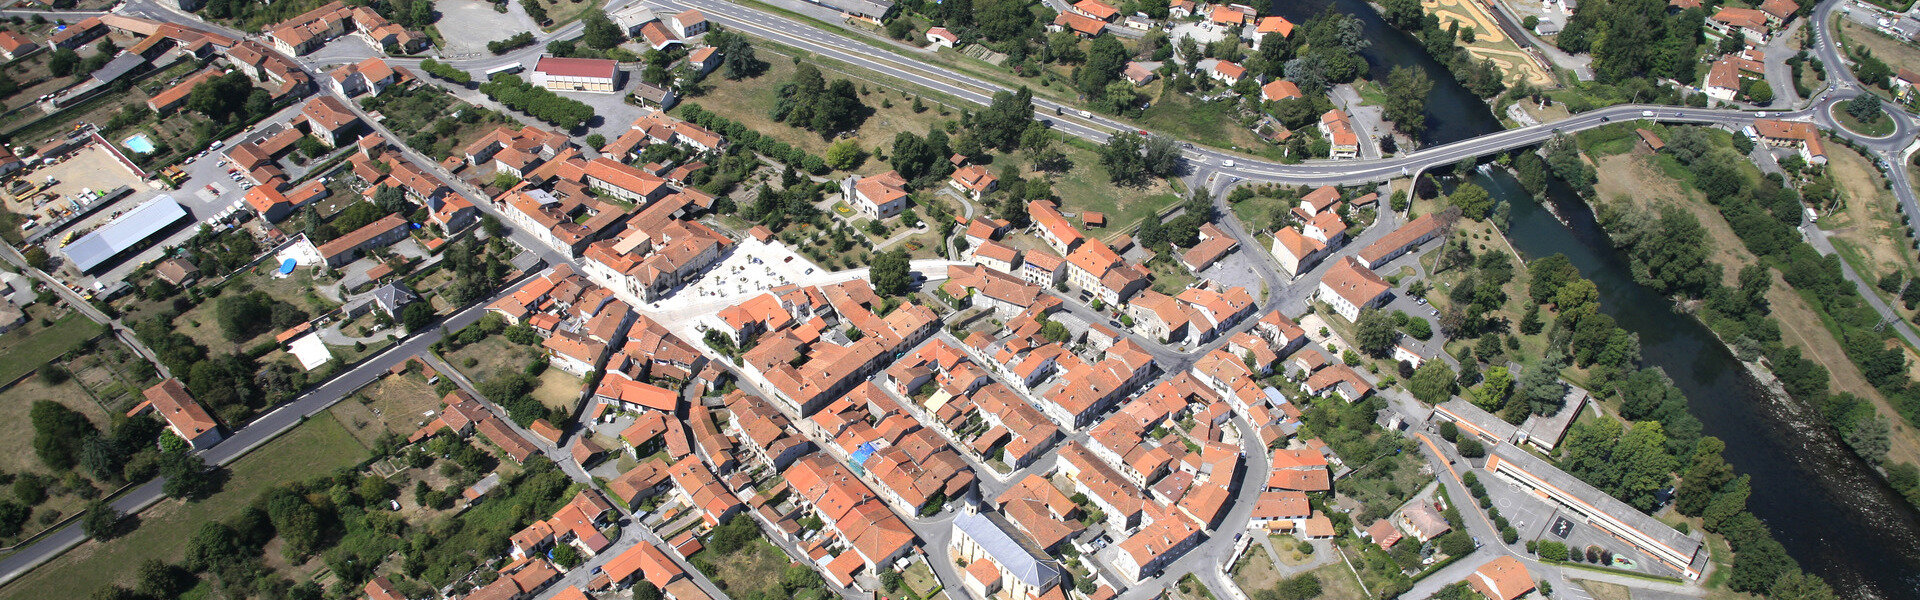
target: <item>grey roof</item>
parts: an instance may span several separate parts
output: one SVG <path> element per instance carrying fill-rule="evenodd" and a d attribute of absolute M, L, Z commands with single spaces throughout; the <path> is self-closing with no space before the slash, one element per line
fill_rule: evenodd
<path fill-rule="evenodd" d="M 963 512 L 953 521 L 953 527 L 979 544 L 994 561 L 1025 584 L 1043 589 L 1059 581 L 1060 573 L 1058 566 L 1041 552 L 1008 533 L 1010 527 L 998 513 Z"/>
<path fill-rule="evenodd" d="M 104 262 L 189 215 L 186 209 L 170 196 L 161 195 L 116 218 L 93 232 L 79 238 L 62 251 L 80 272 L 89 272 Z"/>
<path fill-rule="evenodd" d="M 1549 416 L 1531 415 L 1524 424 L 1523 429 L 1529 442 L 1547 450 L 1552 450 L 1564 437 L 1571 424 L 1579 415 L 1588 399 L 1588 392 L 1577 386 L 1568 385 L 1563 400 L 1563 406 L 1556 414 Z"/>
<path fill-rule="evenodd" d="M 103 82 L 112 82 L 132 72 L 148 62 L 145 58 L 137 54 L 125 53 L 111 60 L 90 75 L 92 79 Z"/>
<path fill-rule="evenodd" d="M 893 7 L 893 3 L 889 0 L 808 0 L 809 2 L 855 15 L 876 18 L 880 18 L 886 15 Z"/>
<path fill-rule="evenodd" d="M 1470 425 L 1497 437 L 1501 442 L 1512 441 L 1519 428 L 1459 397 L 1455 397 L 1435 408 L 1453 416 L 1456 420 Z"/>
<path fill-rule="evenodd" d="M 1569 496 L 1603 513 L 1611 519 L 1652 540 L 1690 557 L 1696 557 L 1701 543 L 1624 502 L 1565 472 L 1521 447 L 1507 444 L 1493 446 L 1490 453 L 1499 459 L 1543 481 Z M 1601 519 L 1596 524 L 1607 530 L 1611 524 Z"/>
<path fill-rule="evenodd" d="M 389 283 L 371 291 L 369 297 L 385 311 L 391 314 L 396 312 L 402 307 L 417 300 L 417 296 L 406 288 L 396 283 Z"/>

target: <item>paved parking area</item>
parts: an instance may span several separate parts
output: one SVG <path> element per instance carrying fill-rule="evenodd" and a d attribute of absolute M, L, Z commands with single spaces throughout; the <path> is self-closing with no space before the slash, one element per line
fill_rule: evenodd
<path fill-rule="evenodd" d="M 1523 551 L 1527 540 L 1553 541 L 1566 544 L 1570 554 L 1583 553 L 1588 546 L 1596 546 L 1632 561 L 1637 568 L 1631 570 L 1663 576 L 1677 576 L 1676 572 L 1666 568 L 1648 556 L 1634 549 L 1618 538 L 1587 522 L 1584 518 L 1563 510 L 1557 505 L 1525 492 L 1515 485 L 1483 471 L 1475 471 L 1499 511 L 1521 535 L 1513 547 Z M 1480 540 L 1484 543 L 1497 543 L 1499 540 Z M 1463 507 L 1477 509 L 1476 505 Z"/>
<path fill-rule="evenodd" d="M 59 182 L 43 191 L 38 207 L 28 203 L 34 201 L 28 197 L 9 203 L 9 209 L 21 214 L 30 214 L 44 221 L 50 212 L 66 205 L 64 198 L 89 189 L 96 192 L 104 192 L 120 186 L 129 186 L 138 191 L 148 190 L 146 183 L 112 156 L 111 152 L 97 144 L 92 144 L 76 152 L 61 162 L 38 169 L 22 177 L 32 182 L 41 183 L 52 177 Z M 104 215 L 113 211 L 109 208 L 83 222 L 81 226 L 91 226 L 105 221 Z M 126 204 L 124 208 L 131 208 L 134 204 Z"/>
<path fill-rule="evenodd" d="M 1256 269 L 1261 257 L 1253 253 L 1263 250 L 1243 247 L 1229 254 L 1210 267 L 1199 273 L 1200 278 L 1229 286 L 1242 287 L 1255 297 L 1259 299 L 1263 280 Z"/>
<path fill-rule="evenodd" d="M 537 26 L 517 2 L 508 2 L 508 13 L 495 12 L 491 3 L 480 0 L 441 0 L 434 5 L 440 16 L 435 26 L 442 32 L 447 46 L 440 51 L 448 56 L 470 54 L 486 54 L 488 42 L 502 40 L 522 32 L 533 31 L 538 32 Z"/>

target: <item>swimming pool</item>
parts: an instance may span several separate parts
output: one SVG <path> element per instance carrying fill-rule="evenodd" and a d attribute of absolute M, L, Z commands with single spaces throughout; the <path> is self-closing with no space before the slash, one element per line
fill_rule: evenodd
<path fill-rule="evenodd" d="M 156 149 L 155 145 L 146 133 L 139 133 L 128 137 L 123 140 L 123 146 L 136 153 L 143 154 L 151 154 Z"/>

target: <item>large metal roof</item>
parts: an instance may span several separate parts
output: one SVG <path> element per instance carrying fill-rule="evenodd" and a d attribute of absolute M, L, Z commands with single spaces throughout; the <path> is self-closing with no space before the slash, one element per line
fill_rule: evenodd
<path fill-rule="evenodd" d="M 189 215 L 188 211 L 169 195 L 161 195 L 117 217 L 98 229 L 77 239 L 62 251 L 80 272 L 89 272 L 101 264 Z"/>

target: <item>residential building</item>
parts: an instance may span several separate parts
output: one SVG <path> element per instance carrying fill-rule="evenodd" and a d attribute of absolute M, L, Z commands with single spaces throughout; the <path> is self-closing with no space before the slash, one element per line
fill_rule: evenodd
<path fill-rule="evenodd" d="M 955 171 L 950 177 L 949 184 L 955 191 L 968 196 L 975 201 L 979 201 L 984 197 L 997 189 L 997 178 L 990 174 L 986 167 L 979 165 L 968 165 Z"/>
<path fill-rule="evenodd" d="M 1402 255 L 1435 238 L 1444 236 L 1454 218 L 1445 213 L 1423 215 L 1404 225 L 1361 250 L 1359 257 L 1362 264 L 1370 269 L 1378 269 Z"/>
<path fill-rule="evenodd" d="M 384 247 L 405 238 L 409 229 L 409 222 L 399 215 L 394 214 L 355 230 L 321 246 L 318 250 L 329 268 L 338 268 L 353 261 L 365 250 Z"/>
<path fill-rule="evenodd" d="M 1478 568 L 1466 579 L 1470 587 L 1490 600 L 1516 600 L 1535 590 L 1535 582 L 1526 568 L 1519 560 L 1509 555 L 1502 555 Z"/>
<path fill-rule="evenodd" d="M 131 416 L 151 411 L 161 418 L 172 433 L 186 442 L 193 450 L 203 450 L 220 442 L 224 436 L 217 421 L 193 398 L 179 380 L 170 378 L 144 391 L 144 400 L 126 414 Z"/>
<path fill-rule="evenodd" d="M 864 177 L 850 176 L 842 182 L 842 191 L 849 204 L 860 214 L 870 218 L 883 219 L 892 217 L 900 213 L 905 207 L 910 196 L 906 188 L 909 183 L 895 171 L 888 171 L 884 173 Z"/>
<path fill-rule="evenodd" d="M 1749 46 L 1762 46 L 1767 43 L 1771 29 L 1768 14 L 1760 10 L 1734 7 L 1722 7 L 1714 14 L 1708 17 L 1705 23 L 1710 38 L 1717 39 L 1736 34 L 1742 35 Z"/>
<path fill-rule="evenodd" d="M 1391 287 L 1384 280 L 1353 257 L 1348 256 L 1335 263 L 1321 279 L 1316 295 L 1317 299 L 1330 305 L 1336 313 L 1350 321 L 1357 320 L 1360 311 L 1380 305 L 1390 296 Z"/>
<path fill-rule="evenodd" d="M 1321 134 L 1329 143 L 1329 159 L 1351 159 L 1359 157 L 1359 139 L 1346 112 L 1336 108 L 1324 113 L 1318 125 Z"/>
<path fill-rule="evenodd" d="M 1811 123 L 1805 122 L 1770 119 L 1755 119 L 1753 129 L 1759 141 L 1770 147 L 1798 149 L 1801 158 L 1810 164 L 1826 164 L 1827 160 L 1819 129 Z"/>
<path fill-rule="evenodd" d="M 351 97 L 365 93 L 380 94 L 388 87 L 411 79 L 411 75 L 404 68 L 390 65 L 383 59 L 376 57 L 364 60 L 359 63 L 346 65 L 336 69 L 329 74 L 334 91 L 344 96 Z"/>
<path fill-rule="evenodd" d="M 0 32 L 0 55 L 10 61 L 17 59 L 31 53 L 40 48 L 38 44 L 21 35 L 10 30 Z"/>
<path fill-rule="evenodd" d="M 300 115 L 293 122 L 297 125 L 304 124 L 310 134 L 318 139 L 329 148 L 335 148 L 358 137 L 362 124 L 358 116 L 333 96 L 319 96 L 307 102 Z"/>

